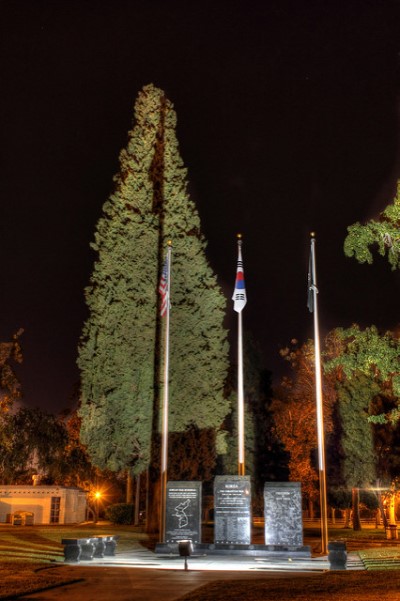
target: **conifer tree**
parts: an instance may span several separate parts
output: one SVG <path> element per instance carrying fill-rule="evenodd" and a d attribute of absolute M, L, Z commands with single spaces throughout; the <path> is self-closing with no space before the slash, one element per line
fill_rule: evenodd
<path fill-rule="evenodd" d="M 380 417 L 371 415 L 374 399 L 380 391 L 380 387 L 388 378 L 390 367 L 394 366 L 391 360 L 394 341 L 388 333 L 381 337 L 374 326 L 361 330 L 356 324 L 347 329 L 338 328 L 332 331 L 328 338 L 328 350 L 326 354 L 325 370 L 332 373 L 336 372 L 337 409 L 338 425 L 340 429 L 340 479 L 339 484 L 352 491 L 353 521 L 353 530 L 361 530 L 361 524 L 359 512 L 359 490 L 376 484 L 378 458 L 375 447 L 373 420 Z"/>
<path fill-rule="evenodd" d="M 227 361 L 226 333 L 222 325 L 225 306 L 225 300 L 205 256 L 205 240 L 201 233 L 199 215 L 187 192 L 186 170 L 180 156 L 175 132 L 176 116 L 172 105 L 161 90 L 149 84 L 139 94 L 135 107 L 135 120 L 126 148 L 120 154 L 120 171 L 116 179 L 116 189 L 104 206 L 102 216 L 97 225 L 93 247 L 97 253 L 97 259 L 86 295 L 89 317 L 84 327 L 78 362 L 81 371 L 82 389 L 81 398 L 82 438 L 95 465 L 116 471 L 132 467 L 135 474 L 149 467 L 152 437 L 159 424 L 159 403 L 162 330 L 158 307 L 157 289 L 167 240 L 172 240 L 173 248 L 171 298 L 170 370 L 170 431 L 182 431 L 190 427 L 219 429 L 228 409 L 223 393 Z"/>

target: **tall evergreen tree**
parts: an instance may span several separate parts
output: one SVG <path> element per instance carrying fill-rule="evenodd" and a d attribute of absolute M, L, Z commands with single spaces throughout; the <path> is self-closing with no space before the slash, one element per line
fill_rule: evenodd
<path fill-rule="evenodd" d="M 206 243 L 200 229 L 199 215 L 187 192 L 186 170 L 180 157 L 176 135 L 176 115 L 170 102 L 162 91 L 150 85 L 143 88 L 136 101 L 134 127 L 129 133 L 128 145 L 120 154 L 120 171 L 116 179 L 116 189 L 104 206 L 102 216 L 97 225 L 93 247 L 97 255 L 90 286 L 85 293 L 90 315 L 84 327 L 78 361 L 82 379 L 81 408 L 82 423 L 81 434 L 93 462 L 98 466 L 116 471 L 132 467 L 134 473 L 140 473 L 150 465 L 152 437 L 159 424 L 159 403 L 162 330 L 158 309 L 157 289 L 167 240 L 171 238 L 173 246 L 171 304 L 170 380 L 170 431 L 183 431 L 190 427 L 220 429 L 229 406 L 223 396 L 223 386 L 228 363 L 226 333 L 223 327 L 225 300 L 205 256 Z M 219 436 L 219 451 L 223 450 L 223 436 Z"/>
<path fill-rule="evenodd" d="M 338 328 L 332 331 L 328 337 L 325 370 L 329 372 L 336 371 L 337 411 L 338 425 L 340 429 L 340 443 L 339 456 L 341 457 L 338 484 L 352 491 L 353 519 L 353 530 L 361 530 L 361 524 L 359 512 L 359 490 L 376 484 L 378 459 L 375 446 L 375 434 L 371 412 L 374 406 L 373 401 L 387 378 L 391 363 L 390 356 L 394 358 L 389 333 L 381 337 L 373 326 L 362 331 L 356 324 L 347 329 Z"/>
<path fill-rule="evenodd" d="M 205 255 L 206 243 L 200 227 L 200 219 L 194 203 L 187 193 L 187 171 L 180 156 L 176 132 L 176 114 L 170 102 L 166 99 L 165 104 L 163 137 L 158 142 L 156 160 L 158 179 L 162 184 L 160 195 L 160 227 L 162 231 L 163 248 L 169 238 L 173 243 L 173 259 L 171 301 L 170 394 L 170 431 L 183 431 L 192 423 L 200 429 L 212 427 L 218 431 L 229 409 L 229 405 L 222 394 L 228 368 L 228 347 L 223 322 L 226 306 L 226 301 Z M 223 436 L 217 436 L 217 449 L 224 452 Z"/>

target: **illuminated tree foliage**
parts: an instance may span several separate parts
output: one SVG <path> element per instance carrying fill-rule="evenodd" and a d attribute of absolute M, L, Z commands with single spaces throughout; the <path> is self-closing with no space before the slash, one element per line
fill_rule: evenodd
<path fill-rule="evenodd" d="M 24 332 L 21 328 L 13 337 L 11 341 L 7 342 L 0 342 L 0 414 L 8 411 L 12 406 L 13 402 L 18 400 L 21 396 L 21 389 L 20 384 L 15 374 L 13 367 L 13 363 L 22 363 L 22 353 L 19 341 L 19 337 Z"/>
<path fill-rule="evenodd" d="M 120 153 L 120 171 L 116 178 L 116 189 L 103 207 L 103 214 L 97 225 L 93 247 L 98 256 L 86 294 L 89 317 L 84 327 L 78 361 L 81 372 L 81 435 L 92 460 L 97 466 L 117 471 L 131 466 L 134 473 L 140 473 L 150 465 L 152 437 L 159 424 L 160 366 L 162 362 L 162 327 L 158 309 L 157 291 L 167 240 L 171 239 L 173 244 L 171 308 L 170 379 L 170 431 L 181 432 L 190 427 L 219 429 L 229 408 L 222 392 L 228 363 L 226 333 L 222 325 L 225 306 L 225 300 L 205 256 L 206 243 L 201 232 L 198 213 L 187 192 L 186 170 L 180 157 L 176 135 L 176 115 L 170 102 L 161 91 L 150 84 L 141 91 L 135 105 L 134 128 L 130 131 L 127 147 Z"/>
<path fill-rule="evenodd" d="M 393 481 L 399 477 L 400 473 L 400 421 L 394 422 L 374 423 L 374 436 L 375 452 L 377 463 L 377 474 L 380 485 L 390 488 Z M 393 396 L 393 392 L 390 385 L 381 387 L 379 392 L 374 398 L 370 407 L 370 412 L 375 416 L 389 413 L 398 403 L 398 399 Z"/>
<path fill-rule="evenodd" d="M 393 396 L 400 399 L 400 368 L 399 364 L 400 346 L 400 340 L 392 331 L 380 334 L 375 326 L 368 327 L 363 330 L 356 324 L 346 329 L 339 328 L 334 331 L 331 339 L 335 341 L 326 359 L 325 366 L 328 370 L 340 368 L 348 381 L 362 374 L 372 383 L 379 385 L 380 389 L 390 385 Z M 398 420 L 400 415 L 400 409 L 396 406 L 384 413 L 369 416 L 369 421 L 377 423 L 394 422 Z"/>
<path fill-rule="evenodd" d="M 324 342 L 323 363 L 323 390 L 326 443 L 326 459 L 328 494 L 332 506 L 342 508 L 351 500 L 353 508 L 353 529 L 361 528 L 358 509 L 360 490 L 375 486 L 378 478 L 386 483 L 397 474 L 398 462 L 395 456 L 398 443 L 397 417 L 398 413 L 398 358 L 400 354 L 399 340 L 392 332 L 381 335 L 374 326 L 361 330 L 358 324 L 346 329 L 338 328 L 329 333 Z M 294 373 L 293 379 L 284 379 L 281 386 L 277 391 L 273 408 L 278 434 L 290 455 L 290 480 L 301 480 L 305 494 L 312 500 L 318 497 L 316 464 L 313 458 L 316 446 L 316 430 L 313 343 L 309 342 L 302 346 L 282 351 L 283 356 L 291 363 Z"/>
<path fill-rule="evenodd" d="M 344 249 L 346 256 L 350 257 L 354 257 L 361 263 L 365 263 L 372 264 L 373 260 L 371 249 L 376 247 L 380 255 L 387 257 L 392 269 L 396 269 L 400 267 L 400 182 L 398 182 L 397 193 L 392 204 L 387 207 L 381 214 L 379 220 L 371 220 L 365 224 L 356 223 L 348 227 L 348 234 L 345 240 Z"/>
<path fill-rule="evenodd" d="M 21 408 L 16 412 L 9 415 L 5 421 L 5 432 L 7 436 L 8 444 L 7 448 L 2 451 L 0 458 L 0 477 L 3 483 L 32 483 L 32 474 L 41 474 L 46 482 L 62 484 L 64 472 L 68 469 L 75 469 L 72 464 L 66 465 L 64 459 L 65 450 L 68 440 L 68 435 L 64 424 L 53 415 L 48 414 L 37 409 Z"/>
<path fill-rule="evenodd" d="M 374 326 L 363 331 L 356 325 L 348 329 L 339 328 L 330 333 L 325 363 L 325 371 L 336 371 L 336 380 L 338 423 L 340 430 L 340 483 L 352 492 L 353 516 L 353 529 L 358 530 L 362 529 L 359 513 L 359 489 L 366 489 L 376 484 L 378 461 L 375 445 L 375 429 L 372 423 L 371 413 L 373 409 L 375 397 L 379 394 L 381 387 L 379 364 L 386 370 L 388 366 L 386 362 L 389 338 L 388 334 L 381 338 Z"/>
<path fill-rule="evenodd" d="M 11 449 L 12 442 L 9 436 L 8 427 L 9 412 L 12 408 L 14 402 L 20 399 L 21 395 L 21 387 L 13 368 L 13 363 L 22 363 L 22 353 L 19 341 L 19 337 L 24 332 L 21 328 L 13 337 L 11 341 L 0 343 L 0 465 L 2 460 Z"/>
<path fill-rule="evenodd" d="M 315 362 L 313 341 L 308 341 L 300 347 L 294 339 L 291 348 L 282 349 L 281 354 L 291 365 L 293 372 L 293 377 L 283 379 L 280 387 L 276 390 L 274 402 L 272 406 L 277 433 L 290 457 L 289 462 L 290 480 L 302 482 L 302 491 L 311 503 L 319 497 L 318 486 L 318 468 L 315 462 L 315 454 L 317 447 L 316 406 L 315 397 Z M 332 408 L 335 399 L 334 390 L 329 378 L 323 377 L 323 402 L 325 431 L 328 435 L 332 430 Z"/>

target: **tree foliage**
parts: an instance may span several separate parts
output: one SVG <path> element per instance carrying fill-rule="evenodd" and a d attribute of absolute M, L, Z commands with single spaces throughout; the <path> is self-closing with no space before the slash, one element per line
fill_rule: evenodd
<path fill-rule="evenodd" d="M 385 486 L 389 489 L 392 483 L 399 478 L 400 472 L 400 420 L 382 423 L 374 421 L 374 443 L 376 459 L 378 481 L 381 486 Z M 388 415 L 398 404 L 398 399 L 394 396 L 390 386 L 380 386 L 379 393 L 374 397 L 370 406 L 370 411 L 373 416 L 380 415 Z"/>
<path fill-rule="evenodd" d="M 63 423 L 54 416 L 36 409 L 23 407 L 16 412 L 8 415 L 5 421 L 4 430 L 8 441 L 8 445 L 1 454 L 0 461 L 0 468 L 1 480 L 5 483 L 25 483 L 32 484 L 32 474 L 41 474 L 44 479 L 52 483 L 62 484 L 65 470 L 67 466 L 64 460 L 64 453 L 68 438 L 67 432 Z M 72 464 L 68 469 L 73 469 Z"/>
<path fill-rule="evenodd" d="M 22 363 L 22 352 L 19 339 L 23 332 L 21 328 L 16 334 L 14 334 L 11 341 L 0 343 L 0 414 L 9 411 L 15 401 L 19 400 L 21 396 L 21 387 L 13 368 L 13 363 Z"/>
<path fill-rule="evenodd" d="M 364 224 L 356 223 L 348 227 L 348 234 L 345 240 L 344 249 L 346 256 L 350 257 L 354 257 L 361 263 L 373 264 L 373 256 L 371 249 L 376 248 L 378 252 L 381 256 L 386 256 L 393 270 L 400 267 L 400 183 L 398 181 L 397 192 L 392 204 L 389 205 L 381 214 L 378 220 L 371 220 Z"/>
<path fill-rule="evenodd" d="M 276 390 L 274 402 L 272 407 L 278 435 L 290 457 L 289 462 L 290 480 L 302 482 L 302 488 L 306 496 L 311 500 L 315 500 L 318 496 L 318 468 L 315 463 L 315 453 L 318 445 L 317 440 L 317 429 L 315 391 L 315 366 L 314 345 L 311 340 L 300 346 L 294 339 L 291 346 L 280 351 L 283 358 L 290 363 L 294 375 L 290 378 L 283 378 L 280 388 Z M 332 430 L 332 409 L 335 398 L 333 387 L 330 378 L 323 376 L 323 404 L 325 431 L 328 435 Z"/>
<path fill-rule="evenodd" d="M 368 327 L 363 330 L 356 324 L 347 329 L 337 328 L 331 336 L 332 343 L 325 364 L 327 370 L 339 368 L 349 381 L 359 374 L 363 374 L 368 378 L 372 386 L 376 384 L 384 388 L 390 385 L 394 397 L 400 398 L 400 368 L 398 359 L 400 354 L 400 341 L 394 333 L 389 331 L 381 335 L 375 326 Z M 399 407 L 395 407 L 384 413 L 369 416 L 369 420 L 376 423 L 394 422 L 398 420 L 400 413 Z"/>
<path fill-rule="evenodd" d="M 376 486 L 377 480 L 387 484 L 398 475 L 399 463 L 397 456 L 399 444 L 398 399 L 398 374 L 399 340 L 393 332 L 381 333 L 373 326 L 363 329 L 356 324 L 347 329 L 339 328 L 332 330 L 324 340 L 322 357 L 323 373 L 323 391 L 328 495 L 332 506 L 343 508 L 353 505 L 353 528 L 358 529 L 361 524 L 357 521 L 360 490 Z M 305 492 L 311 499 L 317 496 L 317 476 L 313 454 L 316 447 L 316 423 L 314 393 L 314 362 L 312 341 L 302 346 L 283 350 L 282 354 L 292 365 L 294 376 L 290 379 L 285 378 L 276 394 L 274 406 L 278 433 L 290 455 L 290 478 L 301 481 Z"/>
<path fill-rule="evenodd" d="M 120 153 L 120 167 L 115 190 L 103 207 L 103 214 L 97 225 L 93 247 L 98 255 L 86 295 L 89 317 L 84 327 L 78 361 L 81 372 L 82 388 L 81 398 L 82 438 L 92 460 L 97 466 L 117 471 L 131 466 L 136 474 L 142 472 L 150 463 L 152 438 L 159 425 L 159 405 L 161 385 L 162 327 L 157 308 L 157 291 L 167 240 L 172 240 L 173 248 L 171 296 L 170 392 L 170 431 L 181 432 L 191 427 L 219 430 L 228 410 L 228 404 L 222 394 L 227 365 L 227 350 L 226 333 L 223 327 L 225 300 L 205 256 L 206 243 L 200 229 L 199 215 L 187 192 L 186 170 L 180 157 L 176 135 L 176 113 L 163 91 L 149 85 L 142 89 L 135 105 L 134 127 L 129 133 L 127 147 Z"/>
<path fill-rule="evenodd" d="M 379 387 L 373 383 L 369 377 L 362 373 L 356 371 L 351 378 L 346 378 L 337 386 L 338 402 L 338 409 L 340 417 L 342 435 L 340 442 L 343 451 L 342 472 L 343 478 L 348 488 L 361 487 L 367 487 L 373 485 L 376 480 L 376 458 L 374 444 L 373 427 L 368 421 L 368 417 L 371 403 Z"/>

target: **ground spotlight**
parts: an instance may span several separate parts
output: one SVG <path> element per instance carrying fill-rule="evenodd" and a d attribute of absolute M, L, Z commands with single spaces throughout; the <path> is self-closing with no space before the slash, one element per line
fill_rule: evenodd
<path fill-rule="evenodd" d="M 188 569 L 187 558 L 191 555 L 193 550 L 192 541 L 190 540 L 180 540 L 182 541 L 178 541 L 178 545 L 179 555 L 184 558 L 184 569 L 186 570 Z"/>

